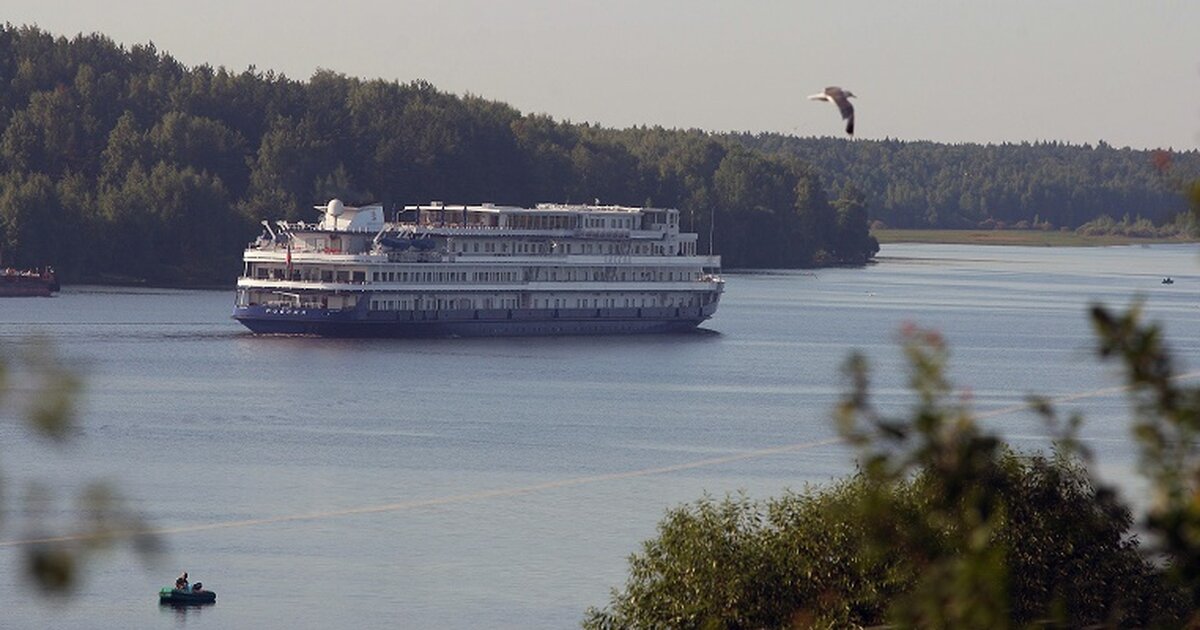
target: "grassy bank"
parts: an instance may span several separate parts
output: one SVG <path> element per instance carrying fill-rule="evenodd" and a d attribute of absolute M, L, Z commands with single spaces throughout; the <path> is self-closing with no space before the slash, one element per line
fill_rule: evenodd
<path fill-rule="evenodd" d="M 1085 236 L 1074 232 L 1027 230 L 924 230 L 879 229 L 871 231 L 881 244 L 900 243 L 972 244 L 991 245 L 1052 246 L 1103 246 L 1137 244 L 1196 242 L 1191 239 L 1165 238 L 1143 238 L 1118 235 L 1103 235 Z"/>

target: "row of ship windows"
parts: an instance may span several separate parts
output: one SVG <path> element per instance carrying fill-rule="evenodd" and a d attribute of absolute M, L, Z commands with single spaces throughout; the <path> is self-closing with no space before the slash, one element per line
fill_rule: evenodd
<path fill-rule="evenodd" d="M 286 267 L 278 267 L 267 265 L 254 265 L 252 269 L 254 278 L 259 279 L 286 280 L 313 282 L 319 282 L 366 283 L 366 271 L 360 271 L 323 269 L 312 267 L 293 267 L 289 279 Z"/>
<path fill-rule="evenodd" d="M 581 219 L 581 225 L 585 228 L 627 229 L 632 229 L 634 224 L 632 217 L 597 217 L 584 215 Z"/>
<path fill-rule="evenodd" d="M 656 281 L 660 282 L 695 281 L 701 279 L 701 272 L 693 270 L 672 270 L 668 271 L 639 269 L 587 268 L 571 269 L 565 268 L 536 269 L 526 278 L 522 272 L 515 270 L 466 272 L 468 271 L 372 271 L 370 277 L 372 282 L 455 283 L 513 283 L 526 281 L 603 282 Z M 307 267 L 294 267 L 289 278 L 286 267 L 276 267 L 265 265 L 256 265 L 253 278 L 317 282 L 366 283 L 367 271 L 336 270 Z"/>
<path fill-rule="evenodd" d="M 422 271 L 420 272 L 372 272 L 372 282 L 437 282 L 441 283 L 466 282 L 506 282 L 510 283 L 520 281 L 521 273 L 514 271 L 474 272 L 440 271 Z"/>
<path fill-rule="evenodd" d="M 586 282 L 591 281 L 695 281 L 700 279 L 702 273 L 697 271 L 617 270 L 601 268 L 566 269 L 538 269 L 529 274 L 528 281 L 548 281 Z M 511 283 L 525 280 L 520 272 L 512 271 L 460 272 L 428 271 L 420 272 L 372 272 L 372 282 L 429 282 L 448 283 L 461 282 L 490 283 Z"/>
<path fill-rule="evenodd" d="M 510 244 L 506 242 L 502 243 L 487 242 L 483 243 L 478 242 L 452 241 L 448 245 L 447 249 L 452 252 L 469 253 L 510 253 Z M 545 254 L 548 250 L 547 245 L 542 243 L 514 243 L 511 248 L 512 253 L 527 254 Z"/>
<path fill-rule="evenodd" d="M 598 267 L 596 268 L 542 268 L 535 270 L 530 280 L 537 281 L 596 282 L 656 281 L 660 282 L 683 281 L 698 281 L 703 274 L 698 270 L 627 269 Z"/>
<path fill-rule="evenodd" d="M 689 307 L 701 306 L 712 301 L 708 296 L 694 295 L 633 298 L 622 298 L 615 297 L 605 298 L 535 298 L 531 300 L 529 308 L 602 308 Z M 457 309 L 461 310 L 518 308 L 518 301 L 514 298 L 479 297 L 475 298 L 428 298 L 416 297 L 395 299 L 371 298 L 370 309 L 374 311 L 439 310 Z"/>
<path fill-rule="evenodd" d="M 562 243 L 549 246 L 549 251 L 565 254 L 600 254 L 623 255 L 695 255 L 695 242 L 683 242 L 678 247 L 643 243 L 632 244 L 624 243 Z M 510 247 L 509 243 L 450 241 L 447 250 L 454 253 L 519 254 L 545 254 L 548 250 L 547 245 L 540 243 L 515 243 Z"/>

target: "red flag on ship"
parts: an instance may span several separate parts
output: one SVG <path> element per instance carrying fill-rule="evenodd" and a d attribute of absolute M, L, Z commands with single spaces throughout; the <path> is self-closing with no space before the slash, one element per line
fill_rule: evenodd
<path fill-rule="evenodd" d="M 292 274 L 292 244 L 290 238 L 287 243 L 286 256 L 287 279 L 291 280 Z"/>

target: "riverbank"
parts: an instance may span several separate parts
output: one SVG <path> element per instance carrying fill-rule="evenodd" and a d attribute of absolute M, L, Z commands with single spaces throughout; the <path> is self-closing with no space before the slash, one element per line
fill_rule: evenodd
<path fill-rule="evenodd" d="M 1196 239 L 1170 238 L 1145 238 L 1120 235 L 1083 235 L 1070 231 L 1008 230 L 928 230 L 876 229 L 870 233 L 882 244 L 907 243 L 1042 246 L 1088 247 L 1137 244 L 1174 243 L 1196 242 Z"/>

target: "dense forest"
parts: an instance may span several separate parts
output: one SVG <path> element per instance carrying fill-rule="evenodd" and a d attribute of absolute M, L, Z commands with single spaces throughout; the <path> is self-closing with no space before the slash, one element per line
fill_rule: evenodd
<path fill-rule="evenodd" d="M 239 73 L 207 66 L 186 67 L 149 44 L 123 48 L 100 34 L 58 38 L 34 28 L 6 25 L 0 31 L 0 243 L 5 264 L 20 266 L 55 264 L 65 279 L 121 278 L 166 283 L 229 283 L 237 274 L 242 247 L 256 235 L 260 219 L 312 218 L 312 207 L 336 196 L 349 203 L 380 202 L 389 207 L 418 202 L 530 204 L 543 201 L 668 205 L 683 210 L 684 228 L 707 234 L 713 221 L 714 248 L 731 267 L 786 267 L 865 262 L 878 248 L 868 233 L 866 208 L 857 189 L 846 185 L 831 199 L 810 167 L 796 158 L 768 156 L 704 132 L 655 129 L 612 130 L 524 114 L 502 103 L 442 93 L 429 84 L 360 80 L 321 70 L 305 82 L 252 68 Z"/>
<path fill-rule="evenodd" d="M 1048 229 L 1075 229 L 1102 217 L 1118 220 L 1126 216 L 1144 218 L 1159 225 L 1172 222 L 1188 208 L 1181 186 L 1200 175 L 1200 151 L 1186 151 L 1117 149 L 1101 141 L 1094 147 L 1049 142 L 993 145 L 911 142 L 896 140 L 846 142 L 831 138 L 802 138 L 772 134 L 738 134 L 727 136 L 744 146 L 771 155 L 796 158 L 812 165 L 825 182 L 835 187 L 852 184 L 862 191 L 872 219 L 892 228 L 945 228 L 949 229 L 1021 227 Z"/>
<path fill-rule="evenodd" d="M 1200 155 L 1053 145 L 991 147 L 756 136 L 644 127 L 616 130 L 523 113 L 503 103 L 442 92 L 428 83 L 363 80 L 324 70 L 301 82 L 270 71 L 185 66 L 149 44 L 125 48 L 98 34 L 61 38 L 32 27 L 0 26 L 0 257 L 5 265 L 27 267 L 54 264 L 65 281 L 126 279 L 175 284 L 232 282 L 242 249 L 263 219 L 313 217 L 312 207 L 337 197 L 352 203 L 381 202 L 387 207 L 437 200 L 458 203 L 592 202 L 677 207 L 683 212 L 683 228 L 711 237 L 728 268 L 804 267 L 868 262 L 879 248 L 867 229 L 872 219 L 892 227 L 925 226 L 963 227 L 1030 220 L 1042 227 L 1075 227 L 1093 217 L 1131 214 L 1165 222 L 1183 206 L 1172 182 L 1200 171 Z"/>

